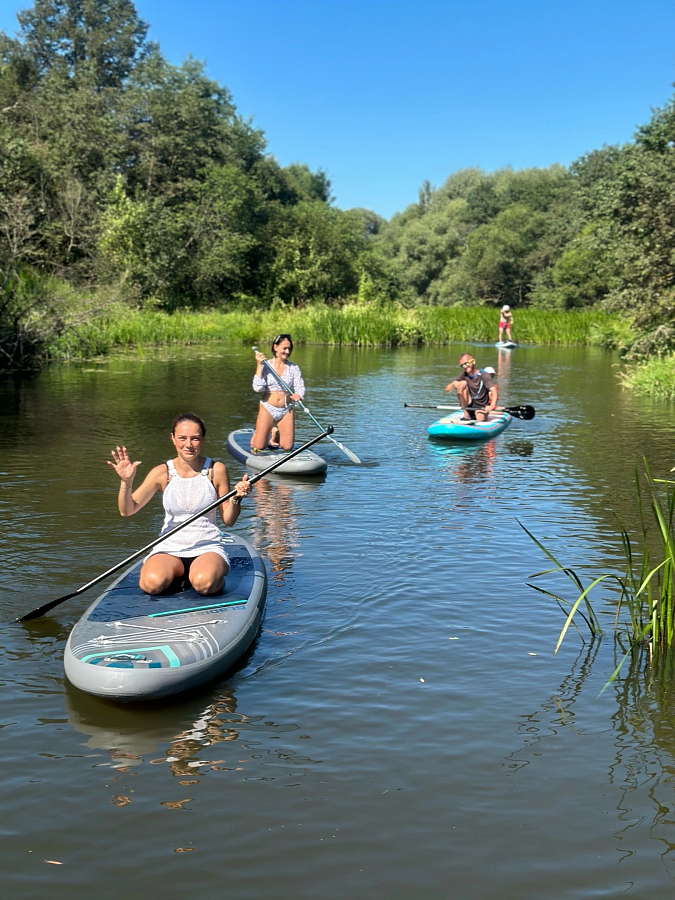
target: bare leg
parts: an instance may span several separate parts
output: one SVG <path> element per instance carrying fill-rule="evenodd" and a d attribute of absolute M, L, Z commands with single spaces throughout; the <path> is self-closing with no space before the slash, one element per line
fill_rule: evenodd
<path fill-rule="evenodd" d="M 158 553 L 152 555 L 143 565 L 140 573 L 139 586 L 146 593 L 152 595 L 159 594 L 167 590 L 174 580 L 183 576 L 185 571 L 183 563 L 180 558 L 164 553 Z"/>
<path fill-rule="evenodd" d="M 189 572 L 189 579 L 193 587 L 199 594 L 206 595 L 217 593 L 223 588 L 225 575 L 228 571 L 228 565 L 224 558 L 215 552 L 207 552 L 194 559 Z"/>
<path fill-rule="evenodd" d="M 510 324 L 506 326 L 506 332 L 508 341 L 513 341 Z"/>
<path fill-rule="evenodd" d="M 271 415 L 260 403 L 255 431 L 250 444 L 251 448 L 257 450 L 263 450 L 267 449 L 268 444 L 272 428 L 274 425 L 274 421 Z"/>
<path fill-rule="evenodd" d="M 456 385 L 456 389 L 459 403 L 463 410 L 466 410 L 471 404 L 471 400 L 466 382 L 458 382 Z M 470 417 L 465 411 L 463 418 L 469 419 Z"/>
<path fill-rule="evenodd" d="M 279 421 L 278 425 L 280 437 L 280 443 L 281 449 L 288 451 L 292 450 L 294 445 L 294 414 L 292 409 Z"/>
<path fill-rule="evenodd" d="M 499 342 L 501 343 L 503 340 L 503 335 L 504 329 L 501 325 L 499 328 Z"/>

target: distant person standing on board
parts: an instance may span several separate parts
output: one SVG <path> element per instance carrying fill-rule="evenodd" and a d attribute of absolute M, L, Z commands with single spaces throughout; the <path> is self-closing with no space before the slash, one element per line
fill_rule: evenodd
<path fill-rule="evenodd" d="M 459 364 L 462 370 L 461 374 L 446 387 L 445 392 L 456 389 L 460 405 L 464 411 L 463 418 L 480 421 L 486 421 L 497 405 L 498 399 L 498 389 L 491 374 L 476 368 L 475 360 L 468 352 L 460 357 Z"/>
<path fill-rule="evenodd" d="M 510 309 L 510 306 L 506 304 L 502 306 L 500 313 L 499 332 L 499 342 L 503 343 L 503 334 L 506 333 L 507 340 L 513 342 L 513 338 L 511 329 L 513 324 L 513 314 Z"/>

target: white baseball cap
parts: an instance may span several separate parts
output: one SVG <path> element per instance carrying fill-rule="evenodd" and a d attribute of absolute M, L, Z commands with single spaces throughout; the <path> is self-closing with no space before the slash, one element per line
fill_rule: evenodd
<path fill-rule="evenodd" d="M 501 311 L 504 312 L 509 312 L 510 310 L 510 306 L 505 304 L 505 305 L 502 306 Z"/>
<path fill-rule="evenodd" d="M 494 368 L 490 366 L 486 366 L 488 367 L 485 367 L 484 372 L 491 375 L 495 375 L 496 373 Z"/>

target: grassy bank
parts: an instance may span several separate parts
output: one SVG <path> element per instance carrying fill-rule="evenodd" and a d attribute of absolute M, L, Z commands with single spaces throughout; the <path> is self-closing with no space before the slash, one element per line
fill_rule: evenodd
<path fill-rule="evenodd" d="M 213 341 L 244 344 L 259 342 L 266 343 L 279 332 L 290 332 L 297 343 L 363 346 L 392 346 L 431 343 L 442 344 L 457 340 L 493 342 L 497 336 L 498 312 L 493 309 L 432 307 L 408 309 L 353 305 L 337 309 L 325 306 L 314 306 L 296 310 L 273 310 L 262 312 L 199 312 L 181 311 L 171 314 L 153 311 L 126 311 L 102 318 L 73 330 L 57 339 L 48 350 L 52 359 L 72 359 L 104 355 L 119 349 L 153 345 L 192 344 Z M 532 310 L 517 310 L 514 332 L 519 343 L 615 346 L 621 342 L 620 324 L 604 313 L 596 311 L 563 312 Z"/>
<path fill-rule="evenodd" d="M 663 358 L 651 360 L 633 367 L 623 374 L 622 379 L 625 385 L 637 392 L 667 399 L 675 399 L 675 354 Z"/>

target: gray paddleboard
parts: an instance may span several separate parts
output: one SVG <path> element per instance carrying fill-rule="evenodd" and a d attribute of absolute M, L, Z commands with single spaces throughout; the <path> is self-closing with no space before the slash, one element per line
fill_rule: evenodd
<path fill-rule="evenodd" d="M 146 595 L 137 584 L 142 561 L 135 564 L 118 578 L 87 610 L 72 630 L 65 649 L 64 664 L 66 676 L 78 688 L 92 695 L 118 701 L 140 701 L 151 700 L 187 691 L 224 675 L 246 651 L 258 632 L 264 609 L 267 590 L 267 574 L 260 554 L 243 538 L 227 534 L 223 539 L 231 562 L 224 589 L 219 595 L 202 596 L 192 588 L 154 596 Z"/>
<path fill-rule="evenodd" d="M 267 450 L 253 455 L 250 446 L 253 429 L 240 429 L 229 433 L 227 440 L 227 448 L 230 453 L 252 471 L 257 472 L 262 471 L 278 460 L 283 459 L 286 454 L 282 452 Z M 277 468 L 273 474 L 303 476 L 320 475 L 325 473 L 327 469 L 327 463 L 322 457 L 308 449 Z"/>

